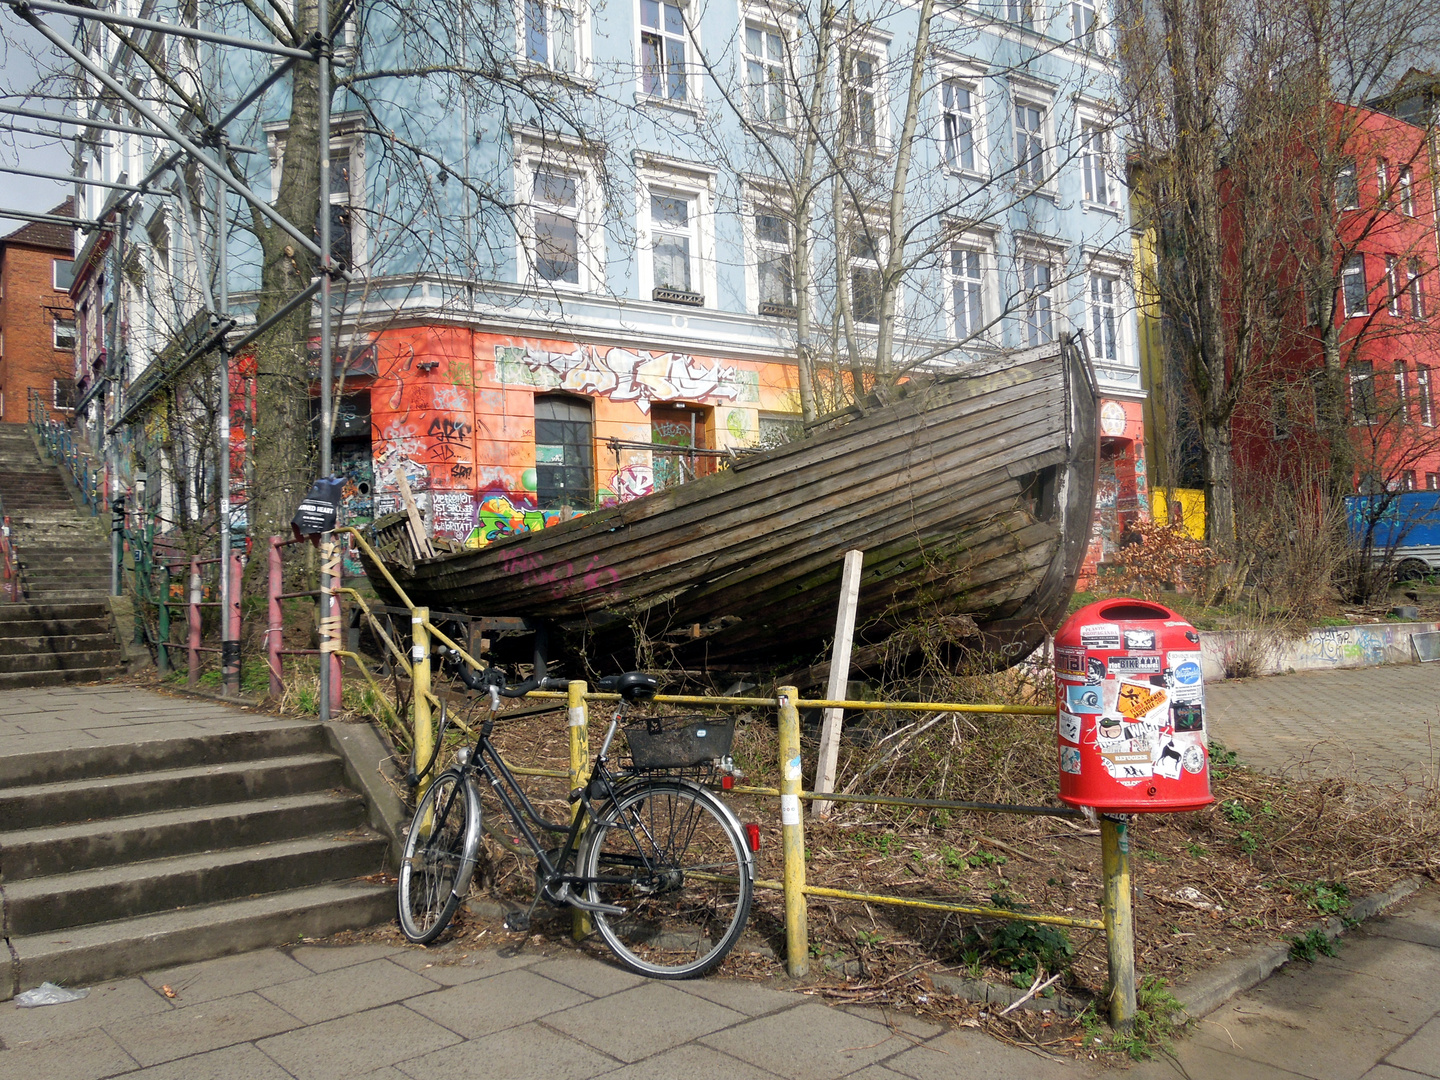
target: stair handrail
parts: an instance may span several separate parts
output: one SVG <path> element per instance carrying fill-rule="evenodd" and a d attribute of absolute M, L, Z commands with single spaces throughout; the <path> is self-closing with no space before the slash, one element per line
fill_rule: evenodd
<path fill-rule="evenodd" d="M 8 602 L 17 602 L 20 598 L 19 568 L 15 558 L 11 532 L 11 519 L 4 506 L 3 496 L 0 496 L 0 592 Z"/>
<path fill-rule="evenodd" d="M 63 466 L 79 491 L 85 504 L 94 517 L 107 508 L 101 484 L 102 471 L 92 460 L 90 454 L 82 448 L 69 429 L 51 418 L 38 391 L 30 387 L 30 404 L 31 422 L 48 456 L 57 464 Z"/>

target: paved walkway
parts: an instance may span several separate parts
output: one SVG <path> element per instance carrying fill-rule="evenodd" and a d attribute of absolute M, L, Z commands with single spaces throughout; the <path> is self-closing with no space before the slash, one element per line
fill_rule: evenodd
<path fill-rule="evenodd" d="M 1052 1061 L 997 1042 L 972 1029 L 945 1030 L 910 1017 L 822 1004 L 784 987 L 721 979 L 676 984 L 645 981 L 555 943 L 499 952 L 472 941 L 429 950 L 370 945 L 328 947 L 306 944 L 256 952 L 96 986 L 82 1002 L 31 1010 L 0 1003 L 0 1080 L 91 1080 L 122 1075 L 157 1080 L 454 1077 L 646 1080 L 840 1080 L 980 1080 L 1017 1075 L 1037 1080 L 1098 1075 L 1092 1064 Z M 1208 1016 L 1168 1061 L 1150 1062 L 1129 1073 L 1144 1080 L 1292 1080 L 1417 1080 L 1440 1077 L 1440 889 L 1431 887 L 1400 909 L 1347 937 L 1339 957 L 1285 970 Z M 1435 709 L 1440 669 L 1406 668 L 1290 676 L 1213 687 L 1210 699 L 1215 730 L 1245 758 L 1265 767 L 1352 768 L 1352 755 L 1390 779 L 1415 776 L 1414 725 Z M 0 757 L 65 743 L 118 739 L 125 727 L 171 736 L 187 726 L 267 723 L 223 706 L 108 687 L 0 693 Z M 1318 729 L 1330 750 L 1312 755 Z"/>

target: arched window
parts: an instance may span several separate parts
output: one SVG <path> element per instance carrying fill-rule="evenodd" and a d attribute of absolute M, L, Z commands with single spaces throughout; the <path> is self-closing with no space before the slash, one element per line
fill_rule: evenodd
<path fill-rule="evenodd" d="M 537 504 L 540 509 L 560 509 L 588 510 L 594 507 L 593 425 L 590 403 L 583 399 L 559 395 L 535 397 L 535 416 Z"/>

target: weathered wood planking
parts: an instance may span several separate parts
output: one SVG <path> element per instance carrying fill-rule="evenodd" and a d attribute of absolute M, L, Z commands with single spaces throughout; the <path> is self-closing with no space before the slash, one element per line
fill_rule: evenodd
<path fill-rule="evenodd" d="M 856 546 L 866 551 L 861 597 L 862 639 L 877 640 L 912 618 L 948 613 L 972 615 L 983 635 L 992 623 L 1010 643 L 1035 641 L 1064 612 L 1089 526 L 1095 481 L 1096 425 L 1093 382 L 1077 349 L 1067 345 L 1059 356 L 1032 351 L 995 370 L 911 387 L 899 401 L 837 423 L 808 439 L 744 460 L 731 470 L 475 551 L 386 563 L 414 601 L 446 609 L 546 619 L 624 644 L 631 621 L 652 636 L 702 623 L 714 626 L 675 646 L 676 656 L 742 663 L 778 646 L 797 655 L 828 637 L 843 552 Z M 1043 472 L 1056 487 L 1048 518 L 1037 517 L 1025 488 Z"/>

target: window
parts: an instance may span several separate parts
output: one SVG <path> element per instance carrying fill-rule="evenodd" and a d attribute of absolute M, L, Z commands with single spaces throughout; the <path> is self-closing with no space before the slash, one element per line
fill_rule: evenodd
<path fill-rule="evenodd" d="M 853 53 L 848 56 L 843 73 L 843 101 L 842 118 L 851 145 L 874 149 L 880 141 L 882 120 L 878 87 L 878 62 L 876 57 L 868 54 Z"/>
<path fill-rule="evenodd" d="M 579 13 L 567 4 L 549 0 L 524 0 L 523 30 L 524 34 L 524 56 L 530 63 L 562 73 L 575 74 L 580 73 L 582 21 Z"/>
<path fill-rule="evenodd" d="M 1395 405 L 1397 418 L 1401 424 L 1408 424 L 1410 420 L 1408 385 L 1408 374 L 1404 360 L 1396 360 L 1393 365 L 1393 374 L 1395 389 Z"/>
<path fill-rule="evenodd" d="M 653 97 L 675 101 L 685 101 L 689 98 L 686 58 L 686 32 L 682 9 L 676 4 L 652 0 L 640 0 L 641 16 L 641 67 L 643 92 Z"/>
<path fill-rule="evenodd" d="M 1026 345 L 1034 347 L 1053 341 L 1052 299 L 1050 295 L 1051 281 L 1051 267 L 1049 261 L 1041 257 L 1027 257 L 1022 260 L 1022 284 L 1024 292 L 1024 307 L 1025 319 L 1024 340 Z"/>
<path fill-rule="evenodd" d="M 335 119 L 335 127 L 343 130 L 332 136 L 330 148 L 330 181 L 326 207 L 322 207 L 321 213 L 328 213 L 331 233 L 331 255 L 338 269 L 348 270 L 365 265 L 367 231 L 362 210 L 364 202 L 364 146 L 362 137 L 353 133 L 345 134 L 343 129 L 359 123 L 352 117 Z M 266 126 L 271 170 L 271 200 L 278 198 L 282 178 L 287 136 L 285 124 Z M 318 244 L 321 218 L 317 215 L 313 236 Z"/>
<path fill-rule="evenodd" d="M 1091 347 L 1095 360 L 1113 364 L 1121 361 L 1118 341 L 1117 296 L 1119 290 L 1119 281 L 1116 277 L 1092 272 L 1089 284 Z"/>
<path fill-rule="evenodd" d="M 1356 361 L 1347 365 L 1347 369 L 1351 398 L 1351 420 L 1353 425 L 1373 425 L 1376 421 L 1377 408 L 1373 364 L 1368 361 Z"/>
<path fill-rule="evenodd" d="M 983 333 L 985 327 L 984 280 L 981 251 L 959 246 L 950 248 L 948 269 L 949 291 L 955 339 L 962 341 Z"/>
<path fill-rule="evenodd" d="M 773 210 L 763 209 L 754 215 L 754 229 L 757 275 L 758 314 L 762 315 L 795 316 L 795 302 L 793 290 L 793 252 L 789 222 Z"/>
<path fill-rule="evenodd" d="M 57 291 L 68 292 L 74 282 L 75 274 L 75 266 L 73 261 L 65 259 L 52 259 L 52 278 L 53 288 Z"/>
<path fill-rule="evenodd" d="M 1423 426 L 1434 426 L 1434 407 L 1432 393 L 1431 370 L 1427 365 L 1416 365 L 1416 396 L 1419 420 Z"/>
<path fill-rule="evenodd" d="M 680 303 L 703 304 L 703 296 L 697 289 L 699 276 L 696 265 L 699 252 L 695 198 L 684 193 L 651 189 L 649 208 L 651 232 L 653 299 Z"/>
<path fill-rule="evenodd" d="M 1088 123 L 1082 124 L 1081 153 L 1085 201 L 1109 206 L 1114 204 L 1114 192 L 1109 173 L 1109 142 L 1107 130 L 1099 124 Z"/>
<path fill-rule="evenodd" d="M 1368 314 L 1368 289 L 1366 281 L 1363 255 L 1356 254 L 1346 258 L 1342 271 L 1342 291 L 1345 317 L 1350 317 Z"/>
<path fill-rule="evenodd" d="M 349 146 L 332 147 L 329 176 L 330 184 L 329 203 L 331 255 L 338 268 L 347 270 L 353 266 L 355 261 L 354 220 L 355 216 L 352 209 L 352 179 L 351 150 Z"/>
<path fill-rule="evenodd" d="M 783 124 L 787 121 L 787 107 L 784 83 L 784 40 L 778 31 L 748 22 L 745 27 L 744 51 L 745 55 L 747 104 L 750 116 L 757 121 Z"/>
<path fill-rule="evenodd" d="M 1401 490 L 1407 492 L 1412 492 L 1418 489 L 1416 482 L 1417 478 L 1415 470 L 1403 470 L 1401 478 Z"/>
<path fill-rule="evenodd" d="M 1017 177 L 1020 183 L 1037 188 L 1046 181 L 1045 145 L 1044 132 L 1045 108 L 1039 104 L 1021 101 L 1015 103 L 1015 136 Z"/>
<path fill-rule="evenodd" d="M 1426 472 L 1426 491 L 1440 491 L 1440 473 Z"/>
<path fill-rule="evenodd" d="M 1391 207 L 1390 164 L 1384 159 L 1379 159 L 1377 165 L 1377 187 L 1381 206 L 1387 208 Z"/>
<path fill-rule="evenodd" d="M 1407 264 L 1408 276 L 1408 291 L 1410 299 L 1411 316 L 1416 319 L 1426 318 L 1426 309 L 1423 276 L 1420 261 L 1416 259 L 1410 259 Z"/>
<path fill-rule="evenodd" d="M 1392 255 L 1386 255 L 1385 267 L 1387 298 L 1387 307 L 1390 315 L 1398 317 L 1401 313 L 1401 291 L 1399 281 L 1398 259 Z"/>
<path fill-rule="evenodd" d="M 1357 209 L 1359 205 L 1358 179 L 1355 162 L 1351 160 L 1342 164 L 1336 173 L 1335 188 L 1336 207 L 1340 210 L 1348 210 Z"/>
<path fill-rule="evenodd" d="M 1098 16 L 1096 0 L 1071 0 L 1070 8 L 1071 14 L 1071 28 L 1072 40 L 1077 47 L 1092 52 L 1097 49 L 1097 33 Z"/>
<path fill-rule="evenodd" d="M 62 318 L 56 317 L 53 322 L 53 348 L 64 350 L 74 350 L 76 343 L 76 323 L 74 318 Z"/>
<path fill-rule="evenodd" d="M 1006 16 L 1008 20 L 1026 29 L 1034 29 L 1034 5 L 1033 0 L 1006 0 Z"/>
<path fill-rule="evenodd" d="M 1407 166 L 1400 169 L 1398 178 L 1399 200 L 1399 205 L 1402 213 L 1408 216 L 1414 216 L 1415 212 L 1412 168 Z"/>
<path fill-rule="evenodd" d="M 592 420 L 589 402 L 580 399 L 562 396 L 536 396 L 535 402 L 536 478 L 536 498 L 539 509 L 591 509 L 594 501 Z"/>
<path fill-rule="evenodd" d="M 52 382 L 52 398 L 54 407 L 58 410 L 73 411 L 75 407 L 76 397 L 76 384 L 74 379 L 66 378 L 54 378 Z"/>
<path fill-rule="evenodd" d="M 534 171 L 532 179 L 533 235 L 533 265 L 536 277 L 545 282 L 576 286 L 581 284 L 580 180 L 577 176 L 557 170 L 539 168 Z"/>
<path fill-rule="evenodd" d="M 949 168 L 973 173 L 978 171 L 976 136 L 976 99 L 972 87 L 955 78 L 947 78 L 942 83 L 942 113 L 945 161 Z"/>
<path fill-rule="evenodd" d="M 881 290 L 880 250 L 874 238 L 858 228 L 850 243 L 850 295 L 853 318 L 858 322 L 878 325 L 880 320 Z"/>

